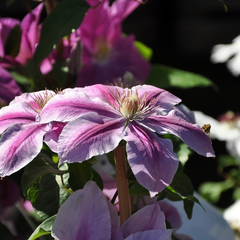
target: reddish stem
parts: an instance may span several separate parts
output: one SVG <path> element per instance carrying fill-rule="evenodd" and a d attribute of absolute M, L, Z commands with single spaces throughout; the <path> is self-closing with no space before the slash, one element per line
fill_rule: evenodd
<path fill-rule="evenodd" d="M 129 191 L 128 187 L 127 170 L 126 165 L 125 148 L 124 144 L 120 143 L 119 145 L 114 151 L 115 168 L 116 174 L 117 184 L 119 203 L 120 215 L 120 219 L 121 225 L 130 217 L 131 213 L 131 209 Z"/>

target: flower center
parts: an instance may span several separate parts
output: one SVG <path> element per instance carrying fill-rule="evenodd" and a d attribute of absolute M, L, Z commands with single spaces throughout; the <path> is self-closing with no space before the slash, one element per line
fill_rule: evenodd
<path fill-rule="evenodd" d="M 140 100 L 137 94 L 132 94 L 132 92 L 128 91 L 126 96 L 126 94 L 125 94 L 121 97 L 122 99 L 120 100 L 121 104 L 120 110 L 124 117 L 128 119 L 133 119 L 135 115 L 138 111 L 140 106 Z"/>
<path fill-rule="evenodd" d="M 39 93 L 40 94 L 34 94 L 33 99 L 34 100 L 27 104 L 38 114 L 42 111 L 43 108 L 50 99 L 56 95 L 52 93 L 49 93 L 46 89 L 45 92 L 43 94 Z"/>
<path fill-rule="evenodd" d="M 94 56 L 94 57 L 97 61 L 98 62 L 103 62 L 108 58 L 110 51 L 110 49 L 106 41 L 107 40 L 101 39 L 103 38 L 98 38 L 95 43 Z"/>
<path fill-rule="evenodd" d="M 157 106 L 156 107 L 156 102 L 154 98 L 153 98 L 149 101 L 147 101 L 146 96 L 147 96 L 147 92 L 141 97 L 139 97 L 139 95 L 137 91 L 129 90 L 130 89 L 125 89 L 122 94 L 117 91 L 111 94 L 114 99 L 114 103 L 110 102 L 111 106 L 125 118 L 130 121 L 134 120 L 141 121 L 145 119 L 149 115 L 154 113 Z"/>

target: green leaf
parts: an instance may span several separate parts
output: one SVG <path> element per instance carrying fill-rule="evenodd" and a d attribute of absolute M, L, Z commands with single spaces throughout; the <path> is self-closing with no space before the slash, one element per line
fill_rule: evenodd
<path fill-rule="evenodd" d="M 68 167 L 70 176 L 68 181 L 72 189 L 75 191 L 79 189 L 83 189 L 87 181 L 88 182 L 90 180 L 95 181 L 101 190 L 102 188 L 103 190 L 103 183 L 101 178 L 99 174 L 92 168 L 90 163 L 86 161 L 85 161 L 81 163 L 74 163 L 68 164 Z"/>
<path fill-rule="evenodd" d="M 152 65 L 152 67 L 150 71 L 150 75 L 147 81 L 148 84 L 153 85 L 160 88 L 167 88 L 176 87 L 186 89 L 196 87 L 204 87 L 211 86 L 217 90 L 217 86 L 207 78 L 201 75 L 177 69 L 162 65 L 158 64 L 160 65 Z"/>
<path fill-rule="evenodd" d="M 45 75 L 45 79 L 49 79 L 54 81 L 48 81 L 46 82 L 47 88 L 51 89 L 55 89 L 58 88 L 62 89 L 65 87 L 68 71 L 67 69 L 66 71 L 66 63 L 67 62 L 58 60 L 54 63 L 52 71 Z"/>
<path fill-rule="evenodd" d="M 129 190 L 129 194 L 132 196 L 149 196 L 149 191 L 137 182 L 136 182 L 132 184 Z"/>
<path fill-rule="evenodd" d="M 194 202 L 198 203 L 201 207 L 202 206 L 196 197 L 193 196 L 194 192 L 194 189 L 190 180 L 187 176 L 183 171 L 183 167 L 181 163 L 179 163 L 179 166 L 177 171 L 171 184 L 166 188 L 165 188 L 168 192 L 167 198 L 170 200 L 175 201 L 183 200 L 184 204 L 184 208 L 187 215 L 190 220 L 192 216 L 193 205 L 194 207 Z"/>
<path fill-rule="evenodd" d="M 184 165 L 187 161 L 188 160 L 191 153 L 192 153 L 188 146 L 184 143 L 181 143 L 179 147 L 180 148 L 177 153 L 178 158 L 180 162 Z"/>
<path fill-rule="evenodd" d="M 199 190 L 199 191 L 203 197 L 210 201 L 210 202 L 215 203 L 220 199 L 221 193 L 233 187 L 234 183 L 235 182 L 229 181 L 223 181 L 221 182 L 206 182 L 200 185 Z"/>
<path fill-rule="evenodd" d="M 34 208 L 36 213 L 43 219 L 46 219 L 56 214 L 59 208 L 59 197 L 60 199 L 59 192 L 59 186 L 56 181 L 54 176 L 52 174 L 49 174 L 42 176 L 35 181 L 32 186 L 28 191 L 28 198 L 31 202 Z"/>
<path fill-rule="evenodd" d="M 27 77 L 23 75 L 16 71 L 11 71 L 10 73 L 13 78 L 14 78 L 16 82 L 23 85 L 27 85 L 29 88 L 31 85 L 31 80 Z"/>
<path fill-rule="evenodd" d="M 28 191 L 32 186 L 35 181 L 42 176 L 46 174 L 52 173 L 57 174 L 62 174 L 67 172 L 65 171 L 60 170 L 56 167 L 58 166 L 52 162 L 52 161 L 46 154 L 40 153 L 36 158 L 25 167 L 23 177 L 22 175 L 21 186 L 22 190 L 25 197 L 28 198 L 28 194 L 27 193 Z"/>
<path fill-rule="evenodd" d="M 16 0 L 7 0 L 6 3 L 6 7 L 8 7 Z"/>
<path fill-rule="evenodd" d="M 5 55 L 10 55 L 8 56 L 16 57 L 18 55 L 20 47 L 21 41 L 21 37 L 22 33 L 21 29 L 19 25 L 15 25 L 11 30 L 9 34 L 5 43 L 4 50 Z"/>
<path fill-rule="evenodd" d="M 228 11 L 228 10 L 227 6 L 223 0 L 219 0 L 223 5 L 226 12 Z"/>
<path fill-rule="evenodd" d="M 51 234 L 52 227 L 55 219 L 56 217 L 56 215 L 53 216 L 47 219 L 39 225 L 28 239 L 29 240 L 34 240 L 44 235 Z"/>
<path fill-rule="evenodd" d="M 142 42 L 136 41 L 135 40 L 134 44 L 138 51 L 142 56 L 144 58 L 147 60 L 151 60 L 152 55 L 153 53 L 152 49 L 148 47 L 144 44 Z"/>
<path fill-rule="evenodd" d="M 239 187 L 235 189 L 234 190 L 233 194 L 233 198 L 236 202 L 236 200 L 240 199 L 240 187 Z"/>
<path fill-rule="evenodd" d="M 231 166 L 239 166 L 239 159 L 238 161 L 235 157 L 228 155 L 221 155 L 218 160 L 218 163 L 219 167 L 223 168 Z"/>
<path fill-rule="evenodd" d="M 59 3 L 47 17 L 43 23 L 40 40 L 35 53 L 34 58 L 36 68 L 40 62 L 49 55 L 49 53 L 53 50 L 53 46 L 59 42 L 64 36 L 69 35 L 72 31 L 72 29 L 77 29 L 81 24 L 86 13 L 89 8 L 89 6 L 85 0 L 64 0 L 63 2 Z"/>

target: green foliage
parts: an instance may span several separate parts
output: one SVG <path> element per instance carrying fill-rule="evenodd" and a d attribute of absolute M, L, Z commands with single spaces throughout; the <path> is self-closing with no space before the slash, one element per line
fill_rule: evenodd
<path fill-rule="evenodd" d="M 184 165 L 187 161 L 188 160 L 190 155 L 192 152 L 189 148 L 185 143 L 182 143 L 179 145 L 179 149 L 177 153 L 178 158 L 180 162 Z"/>
<path fill-rule="evenodd" d="M 13 58 L 17 56 L 19 52 L 20 48 L 22 32 L 20 26 L 21 25 L 15 25 L 11 30 L 9 34 L 5 43 L 4 49 L 5 55 L 8 55 L 13 57 Z"/>
<path fill-rule="evenodd" d="M 56 217 L 56 215 L 53 216 L 47 219 L 39 225 L 28 239 L 29 240 L 34 240 L 44 235 L 52 234 L 51 233 L 52 227 L 55 219 Z"/>
<path fill-rule="evenodd" d="M 57 168 L 57 165 L 53 162 L 49 156 L 41 152 L 34 160 L 25 167 L 25 170 L 23 175 L 21 184 L 23 193 L 26 198 L 30 200 L 36 212 L 42 219 L 46 219 L 55 214 L 56 214 L 61 204 L 67 199 L 70 194 L 63 188 L 69 188 L 67 181 L 69 177 L 66 168 L 62 170 Z M 61 177 L 56 175 L 63 175 L 63 181 L 67 183 L 63 185 Z"/>
<path fill-rule="evenodd" d="M 6 7 L 8 7 L 16 0 L 7 0 L 6 3 Z"/>
<path fill-rule="evenodd" d="M 72 29 L 77 29 L 81 24 L 86 13 L 89 8 L 89 6 L 85 0 L 64 0 L 63 2 L 59 3 L 47 17 L 44 21 L 42 27 L 40 40 L 35 53 L 34 58 L 35 68 L 37 68 L 39 63 L 45 58 L 46 58 L 53 49 L 53 46 L 59 42 L 63 37 L 69 35 L 72 31 Z"/>
<path fill-rule="evenodd" d="M 218 166 L 221 168 L 225 168 L 231 166 L 238 166 L 240 165 L 239 160 L 238 160 L 232 156 L 228 155 L 221 155 L 218 160 Z"/>
<path fill-rule="evenodd" d="M 221 193 L 233 187 L 234 183 L 231 181 L 224 181 L 220 182 L 206 182 L 200 185 L 199 190 L 199 191 L 203 197 L 210 201 L 210 202 L 215 203 L 220 199 Z"/>
<path fill-rule="evenodd" d="M 235 201 L 239 199 L 240 199 L 240 187 L 239 187 L 235 189 L 233 193 L 233 198 Z"/>
<path fill-rule="evenodd" d="M 31 202 L 34 208 L 36 213 L 43 219 L 46 219 L 55 214 L 56 214 L 60 205 L 59 202 L 61 197 L 59 193 L 60 190 L 58 185 L 53 175 L 52 174 L 49 174 L 42 176 L 36 180 L 28 191 L 28 198 Z"/>
<path fill-rule="evenodd" d="M 193 207 L 195 202 L 199 204 L 201 207 L 201 205 L 197 198 L 193 196 L 194 190 L 192 184 L 190 180 L 183 172 L 183 168 L 180 162 L 179 165 L 178 169 L 170 186 L 167 187 L 163 190 L 167 193 L 166 198 L 167 198 L 172 201 L 183 201 L 185 211 L 189 219 L 191 220 Z M 158 200 L 162 200 L 164 195 L 161 193 L 157 195 L 158 197 L 157 201 Z"/>
<path fill-rule="evenodd" d="M 26 198 L 28 198 L 28 194 L 27 193 L 29 189 L 30 189 L 34 182 L 42 176 L 50 173 L 57 174 L 63 174 L 67 172 L 58 169 L 56 164 L 53 163 L 50 157 L 45 154 L 41 153 L 36 157 L 36 158 L 25 167 L 23 176 L 22 177 L 21 185 L 23 193 Z"/>
<path fill-rule="evenodd" d="M 167 88 L 176 87 L 186 89 L 196 87 L 205 87 L 209 86 L 214 87 L 215 90 L 217 90 L 217 86 L 207 78 L 198 74 L 193 73 L 181 70 L 166 66 L 158 64 L 159 65 L 152 65 L 149 78 L 147 80 L 147 84 L 153 85 L 160 88 Z"/>
<path fill-rule="evenodd" d="M 129 189 L 129 194 L 132 196 L 149 196 L 149 191 L 141 185 L 136 181 L 135 183 L 134 181 L 133 185 L 132 183 Z"/>
<path fill-rule="evenodd" d="M 134 44 L 138 51 L 142 56 L 144 58 L 149 61 L 150 61 L 153 53 L 152 49 L 148 47 L 144 44 L 142 42 L 136 41 L 135 40 Z"/>
<path fill-rule="evenodd" d="M 70 176 L 68 181 L 71 187 L 74 191 L 79 189 L 83 189 L 84 185 L 90 180 L 95 181 L 101 190 L 102 188 L 103 190 L 103 183 L 101 178 L 99 174 L 92 168 L 90 163 L 87 161 L 85 161 L 81 163 L 76 163 L 68 164 L 68 167 Z"/>

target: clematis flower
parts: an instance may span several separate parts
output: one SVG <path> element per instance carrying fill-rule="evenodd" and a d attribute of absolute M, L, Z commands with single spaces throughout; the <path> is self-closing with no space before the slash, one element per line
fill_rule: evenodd
<path fill-rule="evenodd" d="M 227 66 L 232 75 L 237 76 L 240 74 L 240 68 L 239 70 L 240 60 L 240 36 L 236 36 L 238 37 L 234 38 L 231 44 L 219 44 L 214 46 L 212 50 L 211 61 L 214 63 L 220 63 L 227 62 Z"/>
<path fill-rule="evenodd" d="M 134 214 L 120 227 L 120 224 L 116 209 L 114 207 L 105 197 L 94 181 L 88 181 L 84 188 L 73 193 L 63 204 L 60 208 L 54 222 L 51 234 L 55 240 L 76 239 L 94 240 L 98 239 L 111 240 L 142 240 L 146 239 L 153 240 L 170 240 L 171 238 L 172 230 L 166 230 L 164 215 L 160 209 L 159 205 L 155 204 L 145 207 Z"/>
<path fill-rule="evenodd" d="M 122 37 L 121 22 L 135 9 L 141 4 L 136 1 L 122 0 L 113 1 L 113 5 L 109 6 L 109 0 L 105 0 L 100 2 L 97 7 L 89 9 L 80 27 L 75 34 L 80 40 L 82 45 L 81 55 L 81 60 L 82 68 L 77 77 L 76 86 L 84 86 L 99 83 L 108 83 L 119 77 L 122 77 L 127 71 L 133 74 L 135 78 L 142 82 L 147 78 L 150 67 L 149 63 L 141 57 L 141 56 L 137 51 L 134 45 L 134 38 L 132 35 L 127 37 Z"/>
<path fill-rule="evenodd" d="M 64 94 L 61 98 L 57 96 L 48 102 L 45 109 L 41 112 L 40 117 L 42 122 L 50 121 L 70 121 L 64 128 L 59 137 L 58 148 L 58 153 L 60 160 L 60 164 L 77 162 L 81 162 L 94 156 L 101 155 L 109 152 L 115 149 L 121 140 L 127 141 L 126 147 L 128 162 L 139 183 L 149 190 L 152 197 L 170 184 L 178 167 L 178 160 L 176 155 L 173 151 L 172 142 L 168 139 L 161 138 L 156 134 L 174 134 L 183 140 L 187 145 L 198 153 L 211 158 L 215 155 L 209 138 L 198 125 L 190 123 L 177 111 L 173 110 L 174 105 L 179 103 L 180 99 L 166 91 L 149 85 L 137 86 L 130 89 L 111 86 L 105 86 L 100 84 L 87 87 L 83 90 L 87 97 L 80 93 L 75 89 Z M 83 115 L 83 110 L 87 113 Z M 54 108 L 54 112 L 50 110 Z"/>
<path fill-rule="evenodd" d="M 218 118 L 218 120 L 206 115 L 203 113 L 198 111 L 194 111 L 194 115 L 197 123 L 202 125 L 208 123 L 211 125 L 211 130 L 210 137 L 214 139 L 215 138 L 221 141 L 226 141 L 226 147 L 229 153 L 236 158 L 240 160 L 240 115 L 235 113 L 231 111 L 229 111 Z"/>
<path fill-rule="evenodd" d="M 43 143 L 43 138 L 45 137 L 44 141 L 54 151 L 56 151 L 56 142 L 61 131 L 65 124 L 56 122 L 41 124 L 39 121 L 39 114 L 44 107 L 48 100 L 56 95 L 53 91 L 46 90 L 33 93 L 25 93 L 15 98 L 8 106 L 4 107 L 0 110 L 0 134 L 2 134 L 0 142 L 0 176 L 3 177 L 11 174 L 22 168 L 35 158 L 41 150 Z"/>

